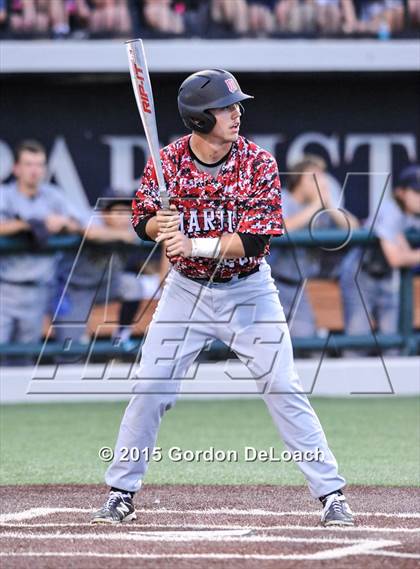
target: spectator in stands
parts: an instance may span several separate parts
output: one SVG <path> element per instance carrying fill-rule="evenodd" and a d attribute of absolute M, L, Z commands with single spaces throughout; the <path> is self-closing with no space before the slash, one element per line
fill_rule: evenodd
<path fill-rule="evenodd" d="M 43 27 L 38 21 L 35 5 L 35 0 L 12 0 L 10 8 L 10 26 L 12 31 L 18 34 L 25 33 L 31 33 L 33 34 L 39 32 Z"/>
<path fill-rule="evenodd" d="M 27 140 L 20 143 L 16 148 L 14 170 L 15 181 L 0 188 L 1 195 L 0 216 L 0 235 L 5 236 L 17 235 L 23 232 L 30 235 L 34 249 L 43 245 L 49 236 L 61 233 L 77 233 L 82 229 L 77 213 L 73 212 L 58 188 L 44 182 L 46 170 L 46 153 L 40 142 Z M 0 296 L 2 300 L 2 308 L 0 328 L 0 343 L 10 342 L 35 343 L 41 339 L 44 316 L 47 312 L 48 294 L 50 284 L 54 276 L 56 265 L 56 254 L 28 252 L 16 254 L 11 253 L 3 258 L 0 267 Z"/>
<path fill-rule="evenodd" d="M 234 32 L 241 35 L 247 33 L 249 29 L 249 21 L 248 6 L 246 0 L 212 0 L 211 5 L 211 17 L 214 22 L 229 27 Z"/>
<path fill-rule="evenodd" d="M 329 180 L 326 170 L 326 165 L 323 159 L 314 155 L 305 155 L 302 160 L 292 166 L 287 176 L 286 185 L 287 189 L 282 191 L 282 204 L 285 227 L 293 243 L 293 231 L 310 228 L 319 229 L 337 227 L 348 230 L 349 226 L 354 228 L 358 226 L 358 222 L 354 216 L 348 212 L 344 213 L 337 210 L 339 195 L 334 190 Z M 315 335 L 317 331 L 313 311 L 305 291 L 300 295 L 300 288 L 304 283 L 304 279 L 317 277 L 321 272 L 319 249 L 302 248 L 275 250 L 274 247 L 269 259 L 273 276 L 280 292 L 280 296 L 292 335 L 296 337 L 306 337 Z M 326 210 L 319 215 L 315 216 L 321 210 Z"/>
<path fill-rule="evenodd" d="M 10 24 L 12 31 L 22 34 L 31 34 L 45 36 L 51 35 L 55 38 L 66 37 L 70 32 L 68 14 L 66 10 L 64 0 L 56 0 L 52 1 L 46 0 L 12 0 L 10 11 Z"/>
<path fill-rule="evenodd" d="M 69 17 L 68 12 L 67 12 L 64 0 L 53 1 L 47 0 L 37 0 L 39 6 L 43 8 L 44 12 L 48 17 L 48 25 L 52 38 L 57 39 L 65 38 L 70 34 Z"/>
<path fill-rule="evenodd" d="M 89 34 L 88 30 L 91 11 L 87 2 L 89 0 L 65 0 L 65 7 L 69 19 L 72 37 L 80 39 L 85 39 Z"/>
<path fill-rule="evenodd" d="M 274 9 L 276 21 L 280 31 L 294 33 L 313 33 L 316 29 L 316 12 L 315 5 L 313 0 L 279 0 Z"/>
<path fill-rule="evenodd" d="M 248 0 L 249 12 L 249 22 L 250 32 L 259 36 L 266 36 L 272 34 L 275 28 L 275 22 L 274 9 L 276 0 Z"/>
<path fill-rule="evenodd" d="M 411 27 L 415 29 L 420 29 L 420 2 L 417 0 L 408 0 L 408 16 L 410 28 Z"/>
<path fill-rule="evenodd" d="M 98 244 L 114 242 L 132 243 L 137 242 L 138 238 L 130 223 L 131 211 L 131 198 L 117 196 L 112 190 L 108 190 L 106 198 L 101 198 L 99 205 L 101 209 L 97 212 L 87 212 L 84 217 L 85 239 L 82 250 L 75 259 L 74 254 L 65 254 L 60 262 L 59 275 L 59 302 L 53 320 L 55 339 L 63 343 L 71 341 L 80 342 L 87 341 L 86 330 L 88 319 L 94 303 L 106 303 L 111 300 L 120 300 L 120 278 L 128 255 L 126 250 L 110 251 L 104 248 L 98 248 Z"/>
<path fill-rule="evenodd" d="M 391 34 L 400 32 L 404 26 L 404 7 L 403 0 L 353 0 L 358 16 L 358 32 L 363 33 L 375 34 L 383 39 L 387 39 Z"/>
<path fill-rule="evenodd" d="M 317 25 L 318 30 L 322 35 L 345 33 L 354 33 L 357 28 L 357 18 L 352 0 L 315 0 Z"/>
<path fill-rule="evenodd" d="M 185 30 L 186 34 L 195 37 L 202 37 L 207 34 L 211 20 L 210 11 L 211 13 L 211 0 L 183 0 L 177 2 L 176 6 L 179 12 L 183 13 L 184 17 Z"/>
<path fill-rule="evenodd" d="M 87 323 L 94 304 L 106 304 L 111 301 L 120 301 L 119 326 L 112 335 L 115 341 L 129 349 L 133 346 L 130 340 L 136 315 L 143 300 L 158 299 L 160 295 L 160 284 L 165 278 L 169 268 L 165 254 L 158 263 L 154 258 L 144 267 L 145 258 L 144 251 L 122 249 L 111 251 L 98 248 L 99 244 L 109 243 L 118 241 L 124 243 L 138 243 L 138 237 L 132 229 L 131 220 L 131 198 L 124 198 L 109 190 L 106 198 L 100 200 L 100 212 L 92 216 L 86 230 L 84 247 L 76 259 L 71 255 L 65 255 L 60 264 L 58 291 L 59 303 L 53 321 L 55 339 L 68 347 L 70 342 L 88 343 L 89 339 Z M 72 362 L 76 358 L 63 356 L 58 360 Z"/>
<path fill-rule="evenodd" d="M 352 0 L 279 0 L 275 8 L 276 19 L 281 31 L 296 33 L 313 33 L 317 31 L 322 35 L 346 33 L 354 33 L 357 28 L 357 20 L 354 7 Z"/>
<path fill-rule="evenodd" d="M 0 26 L 2 26 L 7 20 L 7 7 L 6 0 L 0 0 Z"/>
<path fill-rule="evenodd" d="M 356 11 L 354 3 L 352 1 L 346 2 L 346 0 L 341 0 L 342 16 L 342 30 L 344 34 L 354 34 L 358 32 L 358 23 Z"/>
<path fill-rule="evenodd" d="M 103 34 L 120 37 L 129 34 L 132 28 L 130 15 L 128 7 L 127 0 L 90 0 L 89 31 L 93 34 Z"/>
<path fill-rule="evenodd" d="M 180 11 L 172 0 L 144 0 L 143 14 L 146 25 L 153 30 L 167 34 L 180 35 L 185 32 L 185 26 L 183 10 Z"/>
<path fill-rule="evenodd" d="M 393 193 L 394 199 L 388 199 L 382 203 L 378 212 L 373 212 L 366 223 L 366 228 L 371 229 L 380 241 L 380 247 L 363 249 L 358 247 L 352 248 L 343 260 L 340 280 L 344 309 L 346 334 L 369 334 L 374 322 L 379 332 L 391 334 L 397 332 L 399 311 L 399 291 L 400 277 L 398 269 L 405 267 L 415 267 L 420 265 L 420 248 L 415 249 L 410 246 L 403 232 L 411 228 L 420 231 L 420 164 L 405 168 L 401 173 Z M 363 354 L 360 352 L 346 352 L 350 355 Z"/>
<path fill-rule="evenodd" d="M 316 9 L 317 25 L 319 32 L 323 34 L 336 34 L 342 30 L 342 21 L 341 0 L 315 0 Z"/>
<path fill-rule="evenodd" d="M 131 12 L 140 24 L 155 32 L 171 36 L 190 35 L 205 36 L 209 28 L 209 22 L 230 29 L 234 34 L 241 35 L 251 34 L 265 36 L 277 31 L 294 34 L 374 34 L 383 40 L 405 29 L 405 6 L 407 13 L 407 21 L 411 29 L 418 29 L 420 25 L 420 0 L 415 0 L 0 0 L 0 26 L 18 36 L 30 36 L 62 38 L 70 35 L 74 37 L 128 35 L 132 29 Z"/>

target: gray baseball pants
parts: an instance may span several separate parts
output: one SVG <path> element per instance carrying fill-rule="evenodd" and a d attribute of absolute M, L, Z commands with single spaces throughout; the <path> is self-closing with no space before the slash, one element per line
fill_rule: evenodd
<path fill-rule="evenodd" d="M 107 485 L 134 492 L 140 489 L 148 464 L 142 454 L 139 461 L 121 461 L 123 448 L 154 449 L 162 417 L 175 403 L 182 379 L 209 338 L 216 338 L 228 345 L 251 372 L 279 433 L 289 451 L 313 452 L 317 448 L 324 454 L 324 460 L 296 462 L 306 479 L 312 496 L 319 497 L 344 487 L 346 481 L 338 473 L 336 460 L 328 446 L 322 427 L 303 390 L 294 365 L 292 346 L 284 314 L 268 263 L 263 262 L 259 272 L 243 279 L 234 278 L 228 283 L 200 284 L 183 276 L 174 269 L 170 273 L 143 346 L 141 362 L 137 373 L 138 381 L 121 423 L 113 461 L 106 473 Z"/>

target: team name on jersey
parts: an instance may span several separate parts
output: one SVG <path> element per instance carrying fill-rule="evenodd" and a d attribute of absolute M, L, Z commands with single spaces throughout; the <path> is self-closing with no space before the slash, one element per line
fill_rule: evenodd
<path fill-rule="evenodd" d="M 226 209 L 219 207 L 218 208 L 192 209 L 180 213 L 180 230 L 187 235 L 201 233 L 207 233 L 213 231 L 233 233 L 237 224 L 237 209 Z"/>

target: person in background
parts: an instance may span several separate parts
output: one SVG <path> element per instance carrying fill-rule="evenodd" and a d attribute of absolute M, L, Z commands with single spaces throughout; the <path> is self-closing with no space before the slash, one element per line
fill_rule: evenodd
<path fill-rule="evenodd" d="M 176 35 L 182 35 L 185 31 L 184 13 L 180 13 L 173 4 L 172 0 L 144 0 L 143 5 L 143 14 L 146 25 L 151 29 L 160 32 Z"/>
<path fill-rule="evenodd" d="M 111 251 L 107 248 L 101 248 L 97 245 L 113 242 L 132 243 L 137 241 L 136 235 L 131 226 L 130 220 L 131 214 L 131 199 L 115 195 L 112 191 L 108 191 L 108 196 L 99 200 L 100 212 L 91 211 L 85 214 L 84 224 L 84 233 L 85 241 L 79 254 L 74 259 L 74 254 L 65 254 L 60 261 L 58 291 L 58 304 L 52 321 L 55 339 L 68 347 L 70 341 L 75 342 L 88 342 L 87 323 L 94 304 L 120 299 L 120 279 L 127 257 L 127 253 L 120 250 Z"/>
<path fill-rule="evenodd" d="M 354 5 L 352 0 L 314 0 L 316 12 L 317 27 L 319 32 L 324 35 L 333 34 L 339 34 L 343 32 L 347 34 L 354 33 L 357 28 L 357 20 Z"/>
<path fill-rule="evenodd" d="M 229 26 L 235 33 L 240 35 L 248 33 L 249 29 L 249 15 L 248 6 L 246 0 L 211 0 L 211 18 L 216 23 Z"/>
<path fill-rule="evenodd" d="M 353 33 L 357 30 L 357 20 L 354 7 L 352 0 L 279 0 L 275 7 L 276 20 L 280 30 L 293 33 L 313 33 L 317 31 L 322 35 L 346 33 L 346 34 Z"/>
<path fill-rule="evenodd" d="M 271 34 L 275 29 L 275 24 L 274 9 L 276 0 L 248 0 L 249 12 L 249 22 L 250 32 L 258 36 L 266 36 Z"/>
<path fill-rule="evenodd" d="M 317 25 L 319 32 L 324 35 L 332 34 L 336 34 L 340 32 L 342 28 L 342 23 L 341 0 L 315 0 Z"/>
<path fill-rule="evenodd" d="M 12 30 L 19 33 L 26 33 L 46 36 L 50 35 L 54 38 L 59 38 L 66 37 L 70 31 L 68 16 L 65 5 L 64 0 L 12 0 L 10 12 L 10 25 Z"/>
<path fill-rule="evenodd" d="M 365 248 L 353 247 L 342 261 L 340 284 L 343 301 L 346 333 L 354 335 L 369 334 L 375 322 L 377 331 L 387 334 L 396 333 L 398 328 L 400 275 L 398 269 L 405 267 L 415 267 L 420 265 L 420 248 L 412 248 L 404 235 L 405 230 L 410 229 L 420 230 L 420 164 L 406 167 L 400 174 L 393 192 L 393 199 L 387 199 L 382 203 L 378 212 L 373 212 L 364 226 L 380 239 L 380 248 Z M 364 355 L 359 352 L 346 352 L 347 355 Z M 392 350 L 387 353 L 394 354 L 396 350 Z"/>
<path fill-rule="evenodd" d="M 337 210 L 339 197 L 332 187 L 328 178 L 324 160 L 316 155 L 305 155 L 302 159 L 291 167 L 286 179 L 286 188 L 282 193 L 282 204 L 285 227 L 293 243 L 293 232 L 297 230 L 308 229 L 311 223 L 313 229 L 340 228 L 347 230 L 358 227 L 358 221 L 351 213 Z M 313 310 L 305 290 L 300 294 L 300 288 L 303 284 L 304 279 L 317 277 L 320 273 L 320 251 L 316 248 L 307 248 L 299 247 L 295 249 L 273 249 L 268 260 L 272 268 L 272 273 L 278 288 L 286 317 L 293 337 L 305 337 L 314 336 L 317 332 Z M 320 210 L 326 210 L 322 213 L 317 215 Z"/>
<path fill-rule="evenodd" d="M 2 26 L 7 20 L 7 16 L 8 14 L 7 9 L 7 5 L 6 0 L 0 0 L 0 26 Z"/>
<path fill-rule="evenodd" d="M 408 8 L 408 12 L 409 26 L 414 29 L 419 30 L 420 28 L 420 2 L 417 0 L 408 0 L 407 6 Z"/>
<path fill-rule="evenodd" d="M 67 38 L 70 32 L 69 17 L 64 0 L 37 0 L 38 5 L 38 9 L 42 9 L 44 14 L 47 19 L 47 26 L 53 39 L 62 39 Z"/>
<path fill-rule="evenodd" d="M 0 236 L 10 236 L 26 233 L 30 235 L 34 248 L 43 246 L 50 235 L 56 235 L 62 233 L 79 233 L 81 224 L 77 213 L 73 212 L 59 188 L 44 182 L 46 171 L 46 153 L 44 148 L 38 141 L 26 140 L 17 145 L 15 152 L 15 162 L 13 172 L 16 180 L 11 183 L 0 187 Z M 44 317 L 47 311 L 49 289 L 56 270 L 56 253 L 47 253 L 26 252 L 18 254 L 12 253 L 4 256 L 0 265 L 0 295 L 1 299 L 0 342 L 38 343 L 42 336 Z"/>
<path fill-rule="evenodd" d="M 86 39 L 89 34 L 88 30 L 90 17 L 90 9 L 87 0 L 65 0 L 65 7 L 68 17 L 71 30 L 71 37 L 79 39 Z"/>
<path fill-rule="evenodd" d="M 136 250 L 130 256 L 121 275 L 120 284 L 120 289 L 121 305 L 119 315 L 119 326 L 113 336 L 121 341 L 123 346 L 127 349 L 137 345 L 130 342 L 135 323 L 135 319 L 139 312 L 142 301 L 158 300 L 160 297 L 162 286 L 170 269 L 168 260 L 165 254 L 161 254 L 160 261 L 151 258 L 145 267 L 144 252 L 142 256 L 140 251 Z"/>
<path fill-rule="evenodd" d="M 35 0 L 12 0 L 10 7 L 10 27 L 13 32 L 19 34 L 35 34 L 39 32 L 45 31 L 44 26 L 43 18 L 39 21 L 38 15 L 36 11 Z"/>
<path fill-rule="evenodd" d="M 382 39 L 386 39 L 394 33 L 400 32 L 404 27 L 404 5 L 402 0 L 353 0 L 354 5 L 358 16 L 358 31 L 361 33 L 376 34 Z"/>
<path fill-rule="evenodd" d="M 127 0 L 90 0 L 90 8 L 88 29 L 91 34 L 104 34 L 119 37 L 129 34 L 132 28 L 131 18 L 128 7 Z"/>
<path fill-rule="evenodd" d="M 342 30 L 344 34 L 356 34 L 358 31 L 358 22 L 357 17 L 356 8 L 352 0 L 347 1 L 345 0 L 341 0 L 342 18 Z"/>
<path fill-rule="evenodd" d="M 279 31 L 290 33 L 313 33 L 316 29 L 316 14 L 314 0 L 279 0 L 275 6 L 274 11 L 276 21 Z"/>

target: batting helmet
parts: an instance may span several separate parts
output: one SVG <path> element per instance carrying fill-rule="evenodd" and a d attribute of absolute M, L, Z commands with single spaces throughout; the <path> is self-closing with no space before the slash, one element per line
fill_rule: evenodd
<path fill-rule="evenodd" d="M 194 73 L 184 80 L 179 89 L 178 98 L 178 106 L 181 117 L 184 123 L 188 129 L 207 134 L 212 130 L 216 122 L 215 116 L 208 109 L 226 107 L 244 100 L 254 98 L 242 92 L 237 81 L 233 75 L 227 71 L 219 69 L 209 69 Z"/>

